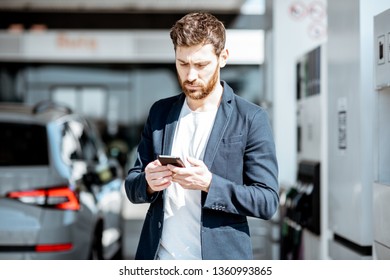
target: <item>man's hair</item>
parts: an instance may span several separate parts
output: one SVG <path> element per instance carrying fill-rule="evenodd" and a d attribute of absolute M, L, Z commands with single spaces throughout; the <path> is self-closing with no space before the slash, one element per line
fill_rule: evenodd
<path fill-rule="evenodd" d="M 176 22 L 169 32 L 176 52 L 177 47 L 189 47 L 201 44 L 202 45 L 210 44 L 214 46 L 215 53 L 218 57 L 225 47 L 226 35 L 224 24 L 211 14 L 206 12 L 194 12 L 186 15 Z"/>

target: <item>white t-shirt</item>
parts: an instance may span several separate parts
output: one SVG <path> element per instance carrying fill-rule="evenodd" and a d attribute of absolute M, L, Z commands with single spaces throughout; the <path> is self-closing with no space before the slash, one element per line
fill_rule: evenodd
<path fill-rule="evenodd" d="M 201 191 L 197 190 L 186 190 L 176 183 L 172 183 L 165 191 L 164 199 L 164 223 L 161 241 L 157 259 L 182 259 L 186 260 L 197 259 L 201 259 L 200 227 L 201 217 Z M 187 167 L 191 165 L 185 160 L 188 156 L 203 160 L 205 150 L 214 122 L 217 110 L 217 107 L 213 110 L 202 112 L 192 112 L 185 101 L 183 106 L 175 133 L 171 155 L 179 156 L 183 159 Z"/>

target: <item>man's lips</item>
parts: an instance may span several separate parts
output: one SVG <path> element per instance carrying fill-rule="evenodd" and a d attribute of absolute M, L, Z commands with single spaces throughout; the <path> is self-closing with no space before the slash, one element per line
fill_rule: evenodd
<path fill-rule="evenodd" d="M 197 84 L 190 84 L 186 83 L 185 86 L 186 88 L 191 89 L 197 89 L 201 87 L 201 85 Z"/>
<path fill-rule="evenodd" d="M 200 86 L 193 86 L 187 85 L 186 88 L 191 90 L 196 89 L 200 88 L 198 87 Z"/>

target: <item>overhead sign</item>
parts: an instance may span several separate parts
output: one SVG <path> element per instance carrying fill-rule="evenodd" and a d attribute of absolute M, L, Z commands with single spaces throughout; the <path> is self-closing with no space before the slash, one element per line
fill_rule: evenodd
<path fill-rule="evenodd" d="M 133 31 L 57 31 L 29 32 L 14 34 L 5 32 L 0 32 L 0 61 L 39 61 L 74 62 L 119 62 L 124 63 L 128 62 L 143 63 L 174 63 L 174 51 L 168 30 L 148 31 Z M 262 30 L 227 30 L 227 40 L 226 44 L 229 49 L 229 64 L 262 64 L 264 60 L 264 34 Z"/>

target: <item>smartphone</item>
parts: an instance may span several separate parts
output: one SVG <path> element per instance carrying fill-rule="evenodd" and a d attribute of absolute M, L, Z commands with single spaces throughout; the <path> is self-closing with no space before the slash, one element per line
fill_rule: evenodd
<path fill-rule="evenodd" d="M 158 159 L 162 165 L 166 165 L 169 164 L 180 167 L 185 167 L 185 166 L 183 162 L 180 157 L 164 155 L 160 155 L 159 154 Z"/>

